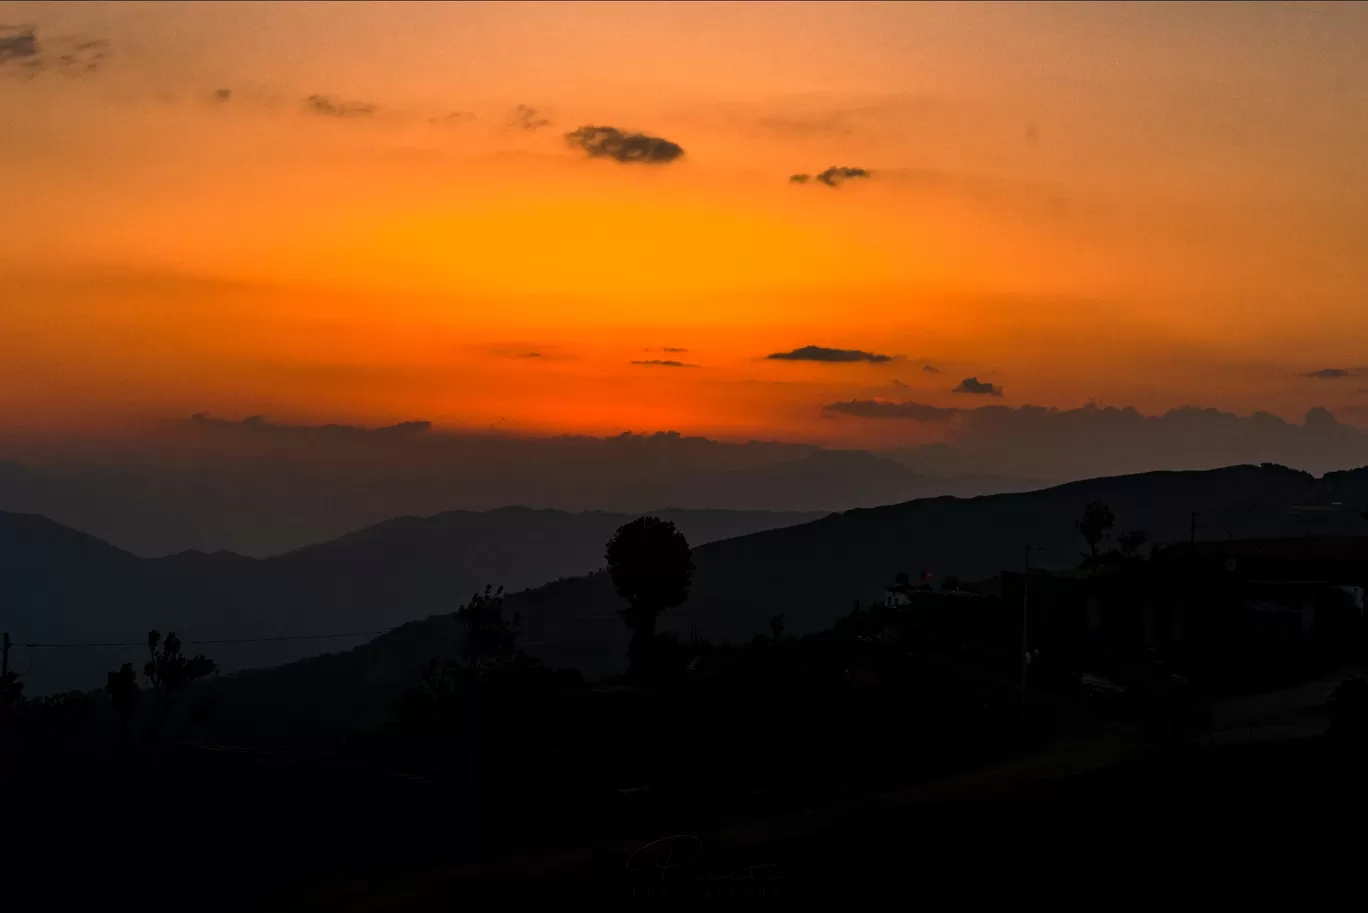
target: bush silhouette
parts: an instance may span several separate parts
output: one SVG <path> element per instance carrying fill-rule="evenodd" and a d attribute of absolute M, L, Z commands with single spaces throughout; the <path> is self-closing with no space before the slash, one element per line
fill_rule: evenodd
<path fill-rule="evenodd" d="M 503 601 L 503 588 L 486 587 L 483 593 L 474 593 L 466 605 L 459 608 L 456 614 L 465 631 L 465 657 L 468 668 L 476 672 L 486 663 L 494 660 L 511 658 L 515 654 L 517 641 L 520 636 L 521 617 L 515 614 L 510 622 L 504 620 L 502 613 Z"/>
<path fill-rule="evenodd" d="M 163 641 L 160 632 L 153 630 L 148 633 L 147 642 L 150 658 L 142 670 L 152 693 L 152 706 L 144 735 L 149 742 L 155 741 L 163 731 L 182 695 L 196 682 L 215 672 L 217 668 L 215 663 L 201 653 L 188 658 L 181 651 L 181 641 L 174 632 L 168 633 Z M 126 743 L 132 720 L 136 716 L 141 694 L 136 674 L 131 663 L 124 663 L 119 670 L 108 672 L 105 690 L 109 695 L 119 723 L 121 743 Z"/>
<path fill-rule="evenodd" d="M 1140 550 L 1147 541 L 1147 534 L 1142 530 L 1135 530 L 1122 534 L 1118 538 L 1118 545 L 1122 556 L 1128 558 L 1138 557 Z"/>

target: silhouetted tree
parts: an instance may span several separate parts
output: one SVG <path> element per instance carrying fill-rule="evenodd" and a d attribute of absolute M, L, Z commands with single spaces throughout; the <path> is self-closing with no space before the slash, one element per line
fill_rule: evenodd
<path fill-rule="evenodd" d="M 1141 530 L 1134 530 L 1120 535 L 1117 540 L 1122 557 L 1135 558 L 1147 540 L 1147 534 Z"/>
<path fill-rule="evenodd" d="M 781 639 L 784 631 L 785 617 L 782 613 L 772 616 L 769 623 L 773 640 L 777 641 Z"/>
<path fill-rule="evenodd" d="M 201 653 L 189 658 L 181 653 L 181 642 L 174 632 L 168 633 L 164 641 L 156 630 L 149 632 L 147 642 L 151 658 L 144 666 L 144 674 L 152 687 L 154 698 L 148 729 L 149 739 L 155 739 L 168 719 L 180 695 L 194 682 L 211 674 L 216 670 L 216 664 Z"/>
<path fill-rule="evenodd" d="M 488 705 L 502 701 L 537 678 L 544 668 L 538 661 L 528 658 L 517 647 L 522 619 L 516 613 L 510 621 L 504 620 L 502 588 L 485 587 L 454 613 L 464 629 L 463 662 L 447 658 L 431 658 L 415 685 L 405 690 L 391 709 L 391 734 L 413 759 L 443 771 L 452 770 L 457 758 L 457 749 L 463 747 L 468 785 L 474 791 L 478 763 L 488 746 L 479 746 L 483 731 L 493 712 Z"/>
<path fill-rule="evenodd" d="M 619 528 L 606 547 L 607 564 L 618 594 L 629 603 L 629 608 L 619 611 L 632 634 L 629 654 L 633 675 L 639 678 L 648 672 L 649 656 L 658 617 L 666 609 L 680 605 L 688 596 L 693 570 L 691 551 L 686 539 L 671 522 L 652 517 L 641 517 Z"/>
<path fill-rule="evenodd" d="M 511 658 L 516 651 L 516 643 L 520 636 L 521 616 L 515 613 L 511 622 L 505 621 L 502 614 L 503 602 L 502 587 L 495 589 L 491 586 L 486 586 L 484 593 L 474 593 L 468 603 L 457 610 L 456 615 L 465 630 L 465 655 L 467 667 L 476 675 L 487 661 Z"/>
<path fill-rule="evenodd" d="M 1107 538 L 1115 523 L 1115 516 L 1109 507 L 1101 502 L 1090 502 L 1085 508 L 1082 518 L 1076 522 L 1076 527 L 1089 547 L 1088 561 L 1090 566 L 1095 567 L 1097 563 L 1099 546 Z"/>

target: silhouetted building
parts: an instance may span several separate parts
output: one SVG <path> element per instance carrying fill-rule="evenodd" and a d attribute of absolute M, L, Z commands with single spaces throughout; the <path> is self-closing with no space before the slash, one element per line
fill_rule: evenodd
<path fill-rule="evenodd" d="M 916 600 L 935 593 L 931 584 L 932 572 L 928 570 L 921 570 L 920 575 L 920 584 L 912 584 L 907 574 L 899 573 L 896 577 L 895 582 L 887 587 L 884 602 L 884 607 L 893 608 L 911 606 Z"/>
<path fill-rule="evenodd" d="M 895 608 L 911 606 L 919 600 L 936 594 L 932 587 L 928 584 L 913 585 L 909 584 L 896 583 L 886 587 L 884 605 L 888 608 Z"/>
<path fill-rule="evenodd" d="M 1355 556 L 1368 554 L 1368 539 L 1339 540 L 1248 540 L 1164 549 L 1149 560 L 1118 561 L 1092 572 L 1032 573 L 1029 582 L 1029 640 L 1053 671 L 1074 674 L 1085 672 L 1113 673 L 1140 656 L 1186 674 L 1208 678 L 1270 679 L 1360 655 L 1364 623 L 1364 580 L 1368 566 Z M 1002 575 L 1008 627 L 1019 624 L 1025 578 L 1019 572 Z"/>

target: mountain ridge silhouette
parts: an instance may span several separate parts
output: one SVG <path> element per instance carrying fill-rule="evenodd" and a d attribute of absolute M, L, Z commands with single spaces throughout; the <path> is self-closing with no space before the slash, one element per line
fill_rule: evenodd
<path fill-rule="evenodd" d="M 217 637 L 286 635 L 383 629 L 407 623 L 414 637 L 426 623 L 438 624 L 485 583 L 506 585 L 506 612 L 521 614 L 527 651 L 552 663 L 600 676 L 621 671 L 627 641 L 611 581 L 601 571 L 601 552 L 618 515 L 573 515 L 512 508 L 494 513 L 496 519 L 578 517 L 570 531 L 587 557 L 567 574 L 543 562 L 541 582 L 525 583 L 479 551 L 480 542 L 456 549 L 456 538 L 430 534 L 445 524 L 458 528 L 475 516 L 452 511 L 429 518 L 396 518 L 334 540 L 266 559 L 196 553 L 142 560 L 52 523 L 0 514 L 0 570 L 8 581 L 6 625 L 28 606 L 28 629 L 56 639 L 129 640 L 152 628 L 177 630 L 187 641 Z M 1116 533 L 1143 528 L 1153 543 L 1187 542 L 1195 511 L 1200 539 L 1366 534 L 1360 512 L 1368 500 L 1368 468 L 1316 476 L 1281 467 L 1244 465 L 1204 471 L 1164 471 L 1086 480 L 1028 492 L 961 498 L 945 496 L 829 514 L 808 522 L 706 542 L 696 537 L 694 585 L 688 602 L 662 616 L 662 631 L 721 640 L 741 640 L 766 630 L 769 617 L 782 612 L 789 632 L 800 634 L 826 627 L 857 600 L 877 599 L 897 572 L 931 570 L 935 583 L 951 575 L 969 581 L 1020 568 L 1029 542 L 1037 568 L 1074 568 L 1084 547 L 1073 525 L 1088 501 L 1106 501 L 1117 514 Z M 226 671 L 299 659 L 301 646 L 222 648 L 216 657 Z M 47 531 L 50 547 L 9 550 L 16 529 Z M 545 529 L 521 539 L 510 560 L 544 550 Z M 90 687 L 97 664 L 86 663 L 85 679 L 71 677 L 69 687 Z M 347 642 L 312 647 L 313 652 L 345 650 Z"/>

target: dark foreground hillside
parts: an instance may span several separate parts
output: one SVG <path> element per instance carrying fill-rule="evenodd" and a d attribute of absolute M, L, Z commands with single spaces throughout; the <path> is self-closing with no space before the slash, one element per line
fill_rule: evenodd
<path fill-rule="evenodd" d="M 613 839 L 583 837 L 516 852 L 473 853 L 452 835 L 462 809 L 422 783 L 370 782 L 305 770 L 250 777 L 223 759 L 197 758 L 200 769 L 221 765 L 223 771 L 191 790 L 168 790 L 164 783 L 128 792 L 18 798 L 7 805 L 5 820 L 26 823 L 8 855 L 7 896 L 16 903 L 146 903 L 149 892 L 201 910 L 431 910 L 458 906 L 476 897 L 522 897 L 597 902 L 771 898 L 795 903 L 907 894 L 1016 902 L 1023 891 L 1047 893 L 1054 903 L 1085 899 L 1218 892 L 1227 897 L 1276 888 L 1318 892 L 1352 889 L 1359 866 L 1355 842 L 1339 833 L 1368 811 L 1359 765 L 1335 752 L 1322 738 L 1140 759 L 1089 775 L 985 787 L 977 794 L 816 806 L 784 814 L 696 822 L 678 829 L 644 827 Z"/>
<path fill-rule="evenodd" d="M 26 700 L 11 674 L 0 689 L 0 773 L 15 794 L 4 820 L 24 823 L 18 868 L 47 901 L 84 889 L 108 904 L 146 891 L 205 909 L 432 909 L 496 891 L 542 890 L 600 900 L 860 894 L 906 887 L 913 873 L 918 892 L 1014 891 L 1047 878 L 1054 892 L 1108 888 L 1143 864 L 1146 886 L 1269 875 L 1250 861 L 1272 841 L 1300 835 L 1278 858 L 1341 870 L 1344 845 L 1323 828 L 1328 815 L 1356 817 L 1364 806 L 1360 772 L 1368 741 L 1368 679 L 1363 679 L 1362 538 L 1261 540 L 1111 557 L 1082 574 L 1037 574 L 1029 654 L 1023 654 L 1020 598 L 953 587 L 853 607 L 824 629 L 795 637 L 777 612 L 764 634 L 734 644 L 657 634 L 625 678 L 592 682 L 575 669 L 550 667 L 521 649 L 521 621 L 492 590 L 452 613 L 403 626 L 355 650 L 218 678 L 167 639 L 140 679 L 130 667 L 103 692 Z M 1096 602 L 1097 614 L 1074 611 L 1076 596 Z M 1173 599 L 1195 611 L 1173 625 Z M 1294 585 L 1263 576 L 1282 567 Z M 1203 858 L 1215 846 L 1235 862 Z"/>
<path fill-rule="evenodd" d="M 1359 863 L 1350 844 L 1333 836 L 1334 822 L 1353 820 L 1368 810 L 1368 794 L 1351 761 L 1318 738 L 1296 742 L 1252 745 L 1188 755 L 1149 756 L 1086 775 L 1010 783 L 986 783 L 974 794 L 939 798 L 931 791 L 909 801 L 890 796 L 882 801 L 824 808 L 590 846 L 579 852 L 547 851 L 453 864 L 395 879 L 348 878 L 291 897 L 284 908 L 320 901 L 354 904 L 348 909 L 425 910 L 490 890 L 508 896 L 564 896 L 633 902 L 768 899 L 798 903 L 914 895 L 1019 903 L 1023 894 L 1049 897 L 1050 903 L 1095 901 L 1123 891 L 1127 897 L 1218 892 L 1228 897 L 1276 887 L 1304 891 L 1353 890 Z M 1263 858 L 1269 846 L 1280 846 L 1276 866 Z"/>

